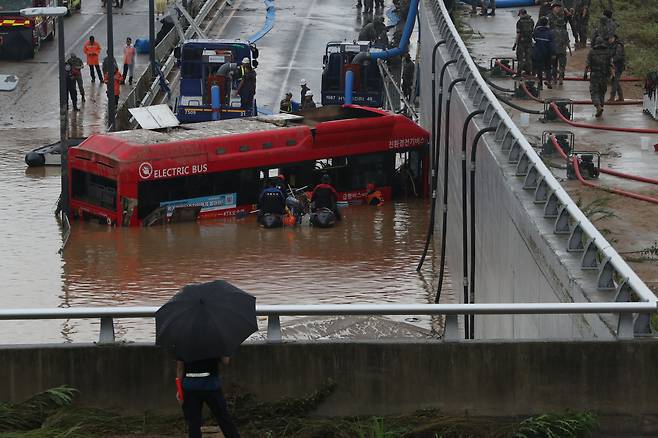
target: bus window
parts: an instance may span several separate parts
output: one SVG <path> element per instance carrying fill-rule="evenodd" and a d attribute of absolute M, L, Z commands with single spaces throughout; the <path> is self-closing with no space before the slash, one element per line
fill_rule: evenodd
<path fill-rule="evenodd" d="M 117 186 L 116 181 L 103 177 L 79 170 L 73 169 L 72 173 L 73 185 L 73 198 L 113 211 L 116 210 L 116 198 Z"/>
<path fill-rule="evenodd" d="M 153 181 L 143 181 L 138 184 L 138 217 L 142 219 L 166 202 L 182 201 L 212 196 L 236 194 L 235 205 L 246 205 L 256 203 L 260 189 L 259 174 L 256 169 L 245 169 L 234 171 L 197 175 Z"/>

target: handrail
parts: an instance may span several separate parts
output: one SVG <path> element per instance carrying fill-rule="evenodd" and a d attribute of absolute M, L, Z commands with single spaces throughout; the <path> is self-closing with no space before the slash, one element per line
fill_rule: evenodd
<path fill-rule="evenodd" d="M 457 315 L 507 315 L 530 314 L 589 314 L 612 313 L 618 314 L 651 313 L 658 311 L 657 303 L 647 302 L 611 302 L 601 303 L 583 302 L 581 303 L 500 303 L 478 304 L 329 304 L 307 305 L 256 305 L 256 316 L 268 316 L 267 340 L 275 342 L 282 341 L 280 316 L 334 316 L 359 315 L 446 315 L 444 339 L 454 341 L 459 339 Z M 0 309 L 0 320 L 92 319 L 100 317 L 101 323 L 99 343 L 111 343 L 115 341 L 114 328 L 114 318 L 153 318 L 159 307 L 150 306 L 122 307 L 99 306 L 97 307 Z M 624 319 L 625 323 L 619 327 L 618 338 L 632 338 L 633 328 L 633 319 Z"/>
<path fill-rule="evenodd" d="M 616 278 L 620 279 L 618 289 L 624 286 L 629 287 L 635 296 L 642 301 L 656 302 L 658 299 L 589 220 L 575 203 L 546 166 L 504 109 L 481 75 L 477 66 L 472 59 L 457 30 L 451 20 L 443 1 L 437 0 L 426 0 L 433 5 L 434 17 L 438 25 L 430 31 L 438 31 L 438 39 L 452 39 L 445 50 L 453 49 L 450 54 L 452 59 L 459 54 L 462 67 L 458 75 L 467 77 L 466 85 L 478 87 L 475 100 L 480 99 L 480 108 L 486 108 L 485 118 L 491 121 L 498 120 L 496 139 L 510 140 L 516 146 L 520 148 L 520 155 L 528 161 L 528 168 L 532 167 L 549 194 L 562 208 L 560 216 L 566 213 L 582 234 L 589 238 L 588 249 L 596 249 L 605 263 L 614 268 Z"/>

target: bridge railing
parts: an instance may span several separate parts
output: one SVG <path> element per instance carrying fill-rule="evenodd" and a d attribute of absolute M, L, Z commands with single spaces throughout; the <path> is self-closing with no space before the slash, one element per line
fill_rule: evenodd
<path fill-rule="evenodd" d="M 658 311 L 657 302 L 643 302 L 579 303 L 506 303 L 484 304 L 332 304 L 310 305 L 256 305 L 256 316 L 267 316 L 267 340 L 271 342 L 281 342 L 283 338 L 281 330 L 280 317 L 285 316 L 346 316 L 363 315 L 380 316 L 403 315 L 445 315 L 444 341 L 459 341 L 458 316 L 463 315 L 593 314 L 611 313 L 623 315 L 642 314 L 652 314 Z M 93 319 L 100 319 L 99 343 L 115 343 L 114 318 L 154 318 L 158 307 L 76 307 L 74 308 L 44 308 L 0 309 L 0 320 Z M 620 318 L 616 334 L 618 339 L 634 338 L 635 322 L 632 318 Z"/>
<path fill-rule="evenodd" d="M 596 287 L 598 291 L 608 293 L 611 301 L 620 303 L 638 301 L 655 303 L 657 299 L 654 294 L 629 266 L 574 202 L 541 159 L 514 123 L 486 83 L 454 25 L 442 0 L 425 0 L 426 11 L 432 13 L 439 39 L 445 40 L 445 45 L 439 49 L 457 62 L 451 68 L 456 69 L 458 76 L 466 79 L 459 87 L 463 87 L 473 107 L 484 111 L 482 118 L 487 126 L 495 127 L 495 145 L 508 156 L 508 162 L 516 167 L 516 176 L 522 180 L 522 187 L 546 219 L 554 221 L 553 233 L 564 236 L 561 240 L 567 252 L 579 256 L 581 270 L 596 272 Z M 635 333 L 647 333 L 649 329 L 650 315 L 641 313 L 637 315 L 625 314 L 620 315 L 620 326 L 625 325 L 621 320 L 634 319 Z M 432 121 L 434 127 L 437 121 Z"/>

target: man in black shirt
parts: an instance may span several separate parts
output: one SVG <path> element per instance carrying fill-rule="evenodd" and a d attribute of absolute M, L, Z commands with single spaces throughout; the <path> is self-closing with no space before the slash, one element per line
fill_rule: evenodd
<path fill-rule="evenodd" d="M 240 434 L 229 415 L 225 398 L 221 387 L 218 369 L 220 360 L 224 365 L 229 365 L 230 357 L 222 357 L 190 362 L 185 362 L 181 360 L 177 360 L 176 376 L 177 382 L 182 382 L 176 397 L 181 404 L 188 427 L 188 438 L 201 438 L 202 412 L 203 403 L 207 404 L 226 438 L 239 438 Z"/>
<path fill-rule="evenodd" d="M 241 98 L 241 107 L 247 109 L 248 115 L 253 115 L 253 105 L 256 88 L 256 74 L 248 58 L 244 58 L 241 66 L 244 70 L 237 92 Z"/>

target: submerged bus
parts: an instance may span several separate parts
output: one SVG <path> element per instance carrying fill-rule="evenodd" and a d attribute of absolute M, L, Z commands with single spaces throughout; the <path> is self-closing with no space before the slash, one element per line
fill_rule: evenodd
<path fill-rule="evenodd" d="M 53 40 L 55 33 L 55 22 L 53 17 L 24 17 L 19 14 L 21 9 L 36 7 L 54 7 L 58 5 L 56 0 L 0 0 L 0 56 L 19 59 L 24 58 L 33 58 L 44 40 Z"/>
<path fill-rule="evenodd" d="M 253 211 L 265 179 L 281 173 L 292 187 L 314 187 L 325 173 L 330 175 L 342 201 L 353 204 L 364 203 L 370 187 L 374 186 L 387 199 L 404 190 L 400 185 L 413 184 L 418 196 L 427 195 L 428 166 L 427 157 L 428 132 L 405 117 L 377 109 L 351 105 L 322 107 L 295 113 L 183 125 L 163 132 L 137 130 L 93 135 L 79 145 L 69 149 L 70 210 L 74 218 L 99 220 L 110 225 L 134 226 L 176 221 L 177 213 L 194 209 L 194 218 L 235 216 L 238 212 Z"/>
<path fill-rule="evenodd" d="M 352 64 L 352 59 L 360 52 L 374 52 L 381 49 L 372 46 L 369 41 L 340 42 L 334 41 L 327 44 L 325 54 L 323 58 L 323 68 L 321 90 L 321 99 L 322 105 L 344 104 L 345 78 L 346 71 L 351 70 L 354 74 L 354 87 L 352 101 L 355 104 L 373 107 L 382 107 L 384 102 L 384 84 L 377 63 L 373 61 L 365 65 Z"/>
<path fill-rule="evenodd" d="M 175 105 L 175 112 L 179 122 L 186 123 L 228 119 L 251 116 L 248 109 L 242 107 L 240 98 L 236 93 L 239 82 L 239 75 L 222 66 L 226 64 L 236 64 L 240 68 L 245 57 L 253 67 L 257 67 L 258 49 L 250 41 L 222 39 L 215 40 L 207 39 L 187 40 L 175 50 L 181 72 L 179 96 Z M 220 106 L 214 119 L 213 115 L 211 89 L 215 84 L 219 87 Z M 256 108 L 255 100 L 252 107 Z"/>

